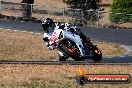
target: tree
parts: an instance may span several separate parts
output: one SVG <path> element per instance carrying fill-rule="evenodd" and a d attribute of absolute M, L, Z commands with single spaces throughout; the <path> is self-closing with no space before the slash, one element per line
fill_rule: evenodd
<path fill-rule="evenodd" d="M 110 20 L 113 22 L 132 22 L 132 15 L 128 15 L 128 14 L 132 14 L 132 0 L 113 0 L 113 2 L 111 10 L 112 13 L 110 15 Z M 116 14 L 117 13 L 119 14 Z"/>
<path fill-rule="evenodd" d="M 114 13 L 121 13 L 128 14 L 132 14 L 132 0 L 113 0 L 112 9 L 110 10 Z"/>
<path fill-rule="evenodd" d="M 92 9 L 97 9 L 98 7 L 98 2 L 99 4 L 100 0 L 62 0 L 72 8 L 76 9 L 80 9 L 87 10 Z"/>
<path fill-rule="evenodd" d="M 96 9 L 100 8 L 98 6 L 98 5 L 101 0 L 63 0 L 65 4 L 66 3 L 68 6 L 69 4 L 69 7 L 73 9 L 72 12 L 68 12 L 71 14 L 73 15 L 71 16 L 75 19 L 72 19 L 73 23 L 73 24 L 77 24 L 86 25 L 89 23 L 93 23 L 91 22 L 95 23 L 96 20 L 97 22 L 98 16 L 96 12 Z M 92 9 L 94 10 L 92 11 L 87 11 L 91 9 Z"/>

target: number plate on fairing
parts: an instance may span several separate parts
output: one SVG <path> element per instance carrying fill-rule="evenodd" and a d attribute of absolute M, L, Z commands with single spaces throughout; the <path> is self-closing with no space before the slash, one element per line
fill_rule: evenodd
<path fill-rule="evenodd" d="M 56 42 L 58 40 L 58 36 L 56 32 L 53 32 L 53 33 L 50 39 L 52 42 Z"/>
<path fill-rule="evenodd" d="M 57 29 L 56 31 L 55 29 L 50 38 L 50 41 L 54 43 L 58 41 L 56 40 L 59 40 L 59 36 L 62 32 L 64 30 L 60 29 Z"/>

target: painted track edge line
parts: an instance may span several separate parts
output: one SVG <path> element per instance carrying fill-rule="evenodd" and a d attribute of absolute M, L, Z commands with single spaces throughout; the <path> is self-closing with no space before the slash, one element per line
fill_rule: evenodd
<path fill-rule="evenodd" d="M 16 30 L 12 29 L 4 28 L 0 28 L 0 30 L 4 30 L 11 31 L 9 30 L 16 32 L 21 32 L 34 34 L 41 35 L 42 33 L 33 32 L 25 31 Z"/>

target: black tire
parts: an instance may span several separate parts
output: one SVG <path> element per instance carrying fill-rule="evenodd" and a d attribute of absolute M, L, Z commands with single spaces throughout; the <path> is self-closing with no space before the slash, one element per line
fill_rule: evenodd
<path fill-rule="evenodd" d="M 82 58 L 72 58 L 76 61 L 83 61 L 85 59 L 81 57 Z"/>
<path fill-rule="evenodd" d="M 87 80 L 87 78 L 83 76 L 78 76 L 76 79 L 76 81 L 78 84 L 84 86 L 82 85 L 86 84 Z"/>
<path fill-rule="evenodd" d="M 75 43 L 73 41 L 69 40 L 64 40 L 66 41 L 63 41 L 61 46 L 61 50 L 65 52 L 65 53 L 76 61 L 80 61 L 85 60 L 77 54 L 75 54 L 71 52 L 67 49 L 63 43 L 64 42 L 69 41 L 73 44 L 74 44 L 75 47 L 77 47 Z"/>
<path fill-rule="evenodd" d="M 67 61 L 65 60 L 69 58 L 68 57 L 64 56 L 59 56 L 59 61 Z"/>
<path fill-rule="evenodd" d="M 100 62 L 102 59 L 102 53 L 96 46 L 94 49 L 94 55 L 92 59 L 95 61 L 93 62 Z M 95 51 L 96 49 L 98 52 L 97 54 Z"/>
<path fill-rule="evenodd" d="M 95 61 L 93 62 L 100 62 L 102 59 L 102 54 L 97 54 L 95 53 L 92 59 L 93 60 Z"/>
<path fill-rule="evenodd" d="M 87 46 L 91 48 L 87 49 L 90 50 L 87 52 L 91 51 L 93 53 L 93 57 L 91 59 L 95 62 L 100 62 L 102 59 L 102 52 L 98 49 L 97 45 L 88 44 L 90 45 Z M 96 52 L 95 53 L 95 51 L 96 51 Z"/>

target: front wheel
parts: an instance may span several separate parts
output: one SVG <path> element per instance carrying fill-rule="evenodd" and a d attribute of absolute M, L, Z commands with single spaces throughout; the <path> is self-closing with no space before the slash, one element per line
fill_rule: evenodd
<path fill-rule="evenodd" d="M 69 58 L 68 57 L 64 56 L 59 56 L 59 61 L 67 61 L 65 60 Z"/>
<path fill-rule="evenodd" d="M 74 42 L 70 40 L 66 40 L 64 41 L 60 44 L 60 46 L 62 51 L 65 52 L 65 53 L 76 61 L 82 61 L 83 59 L 80 52 L 78 48 Z"/>

